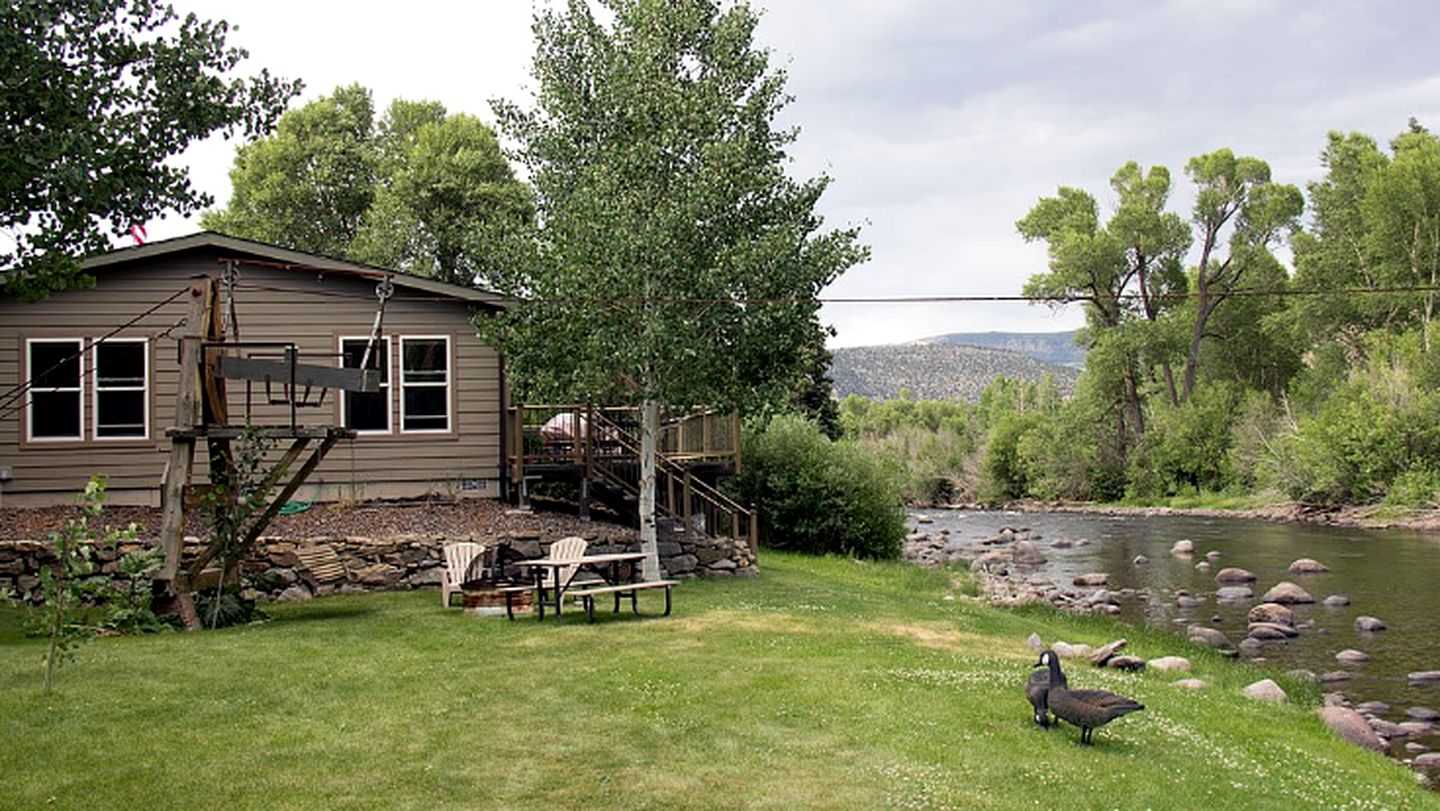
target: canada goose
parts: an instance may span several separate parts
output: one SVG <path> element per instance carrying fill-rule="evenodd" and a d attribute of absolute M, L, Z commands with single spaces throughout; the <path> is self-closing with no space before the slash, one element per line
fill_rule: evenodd
<path fill-rule="evenodd" d="M 1049 727 L 1049 717 L 1047 695 L 1050 685 L 1050 678 L 1048 670 L 1035 669 L 1027 681 L 1026 690 L 1026 695 L 1034 710 L 1034 721 L 1042 727 Z"/>
<path fill-rule="evenodd" d="M 1049 688 L 1046 695 L 1047 708 L 1058 718 L 1081 728 L 1081 744 L 1092 743 L 1093 730 L 1123 715 L 1143 709 L 1143 705 L 1128 698 L 1105 690 L 1070 690 L 1056 655 L 1048 650 L 1041 653 L 1040 658 L 1034 667 L 1048 669 Z"/>

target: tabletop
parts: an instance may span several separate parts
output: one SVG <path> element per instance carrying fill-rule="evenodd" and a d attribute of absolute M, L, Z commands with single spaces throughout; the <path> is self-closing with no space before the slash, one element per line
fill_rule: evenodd
<path fill-rule="evenodd" d="M 525 566 L 557 567 L 580 564 L 590 564 L 639 560 L 645 558 L 645 552 L 628 553 L 610 553 L 558 559 L 550 558 L 541 558 L 519 561 L 515 561 L 516 565 Z"/>

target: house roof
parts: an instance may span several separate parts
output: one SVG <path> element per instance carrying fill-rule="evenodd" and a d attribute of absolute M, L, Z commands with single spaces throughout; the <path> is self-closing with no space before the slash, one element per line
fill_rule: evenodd
<path fill-rule="evenodd" d="M 495 309 L 508 309 L 514 305 L 514 300 L 491 291 L 458 285 L 384 268 L 322 255 L 289 249 L 262 242 L 230 236 L 211 231 L 203 231 L 193 234 L 114 250 L 88 257 L 80 265 L 87 272 L 197 249 L 211 248 L 220 253 L 231 252 L 240 255 L 259 258 L 279 268 L 316 273 L 341 273 L 373 278 L 389 275 L 395 285 L 435 295 L 446 296 Z"/>

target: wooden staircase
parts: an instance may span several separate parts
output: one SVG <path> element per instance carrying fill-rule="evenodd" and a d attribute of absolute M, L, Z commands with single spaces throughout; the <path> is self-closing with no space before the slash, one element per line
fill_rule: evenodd
<path fill-rule="evenodd" d="M 512 493 L 523 504 L 531 484 L 543 481 L 569 481 L 580 485 L 582 514 L 588 513 L 588 500 L 593 494 L 626 516 L 638 519 L 641 450 L 638 408 L 604 408 L 574 404 L 570 405 L 524 405 L 511 407 L 507 427 L 507 462 Z M 755 552 L 757 530 L 754 512 L 715 488 L 719 477 L 739 473 L 740 462 L 738 414 L 701 410 L 662 420 L 656 462 L 656 517 L 674 525 L 685 538 L 703 535 L 744 539 Z"/>

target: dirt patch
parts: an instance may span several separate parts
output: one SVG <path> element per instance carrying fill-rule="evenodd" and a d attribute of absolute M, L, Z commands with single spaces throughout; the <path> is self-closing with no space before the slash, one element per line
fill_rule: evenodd
<path fill-rule="evenodd" d="M 979 634 L 962 632 L 950 627 L 931 625 L 905 624 L 870 624 L 867 628 L 876 632 L 906 638 L 923 647 L 955 653 L 973 652 L 982 647 L 992 647 L 993 639 Z"/>
<path fill-rule="evenodd" d="M 603 522 L 584 522 L 566 513 L 545 511 L 521 512 L 494 500 L 471 499 L 452 501 L 418 501 L 372 502 L 357 505 L 317 504 L 302 512 L 276 517 L 265 534 L 289 538 L 344 537 L 384 538 L 422 534 L 456 537 L 508 533 L 534 533 L 541 537 L 572 535 L 590 536 L 603 527 L 608 535 L 624 529 Z M 36 540 L 45 538 L 48 531 L 61 529 L 68 519 L 79 516 L 75 506 L 0 509 L 0 540 Z M 121 527 L 133 522 L 139 526 L 141 539 L 157 540 L 162 511 L 150 507 L 107 506 L 102 523 Z M 187 515 L 186 534 L 200 536 L 207 534 L 204 517 L 194 513 Z"/>

